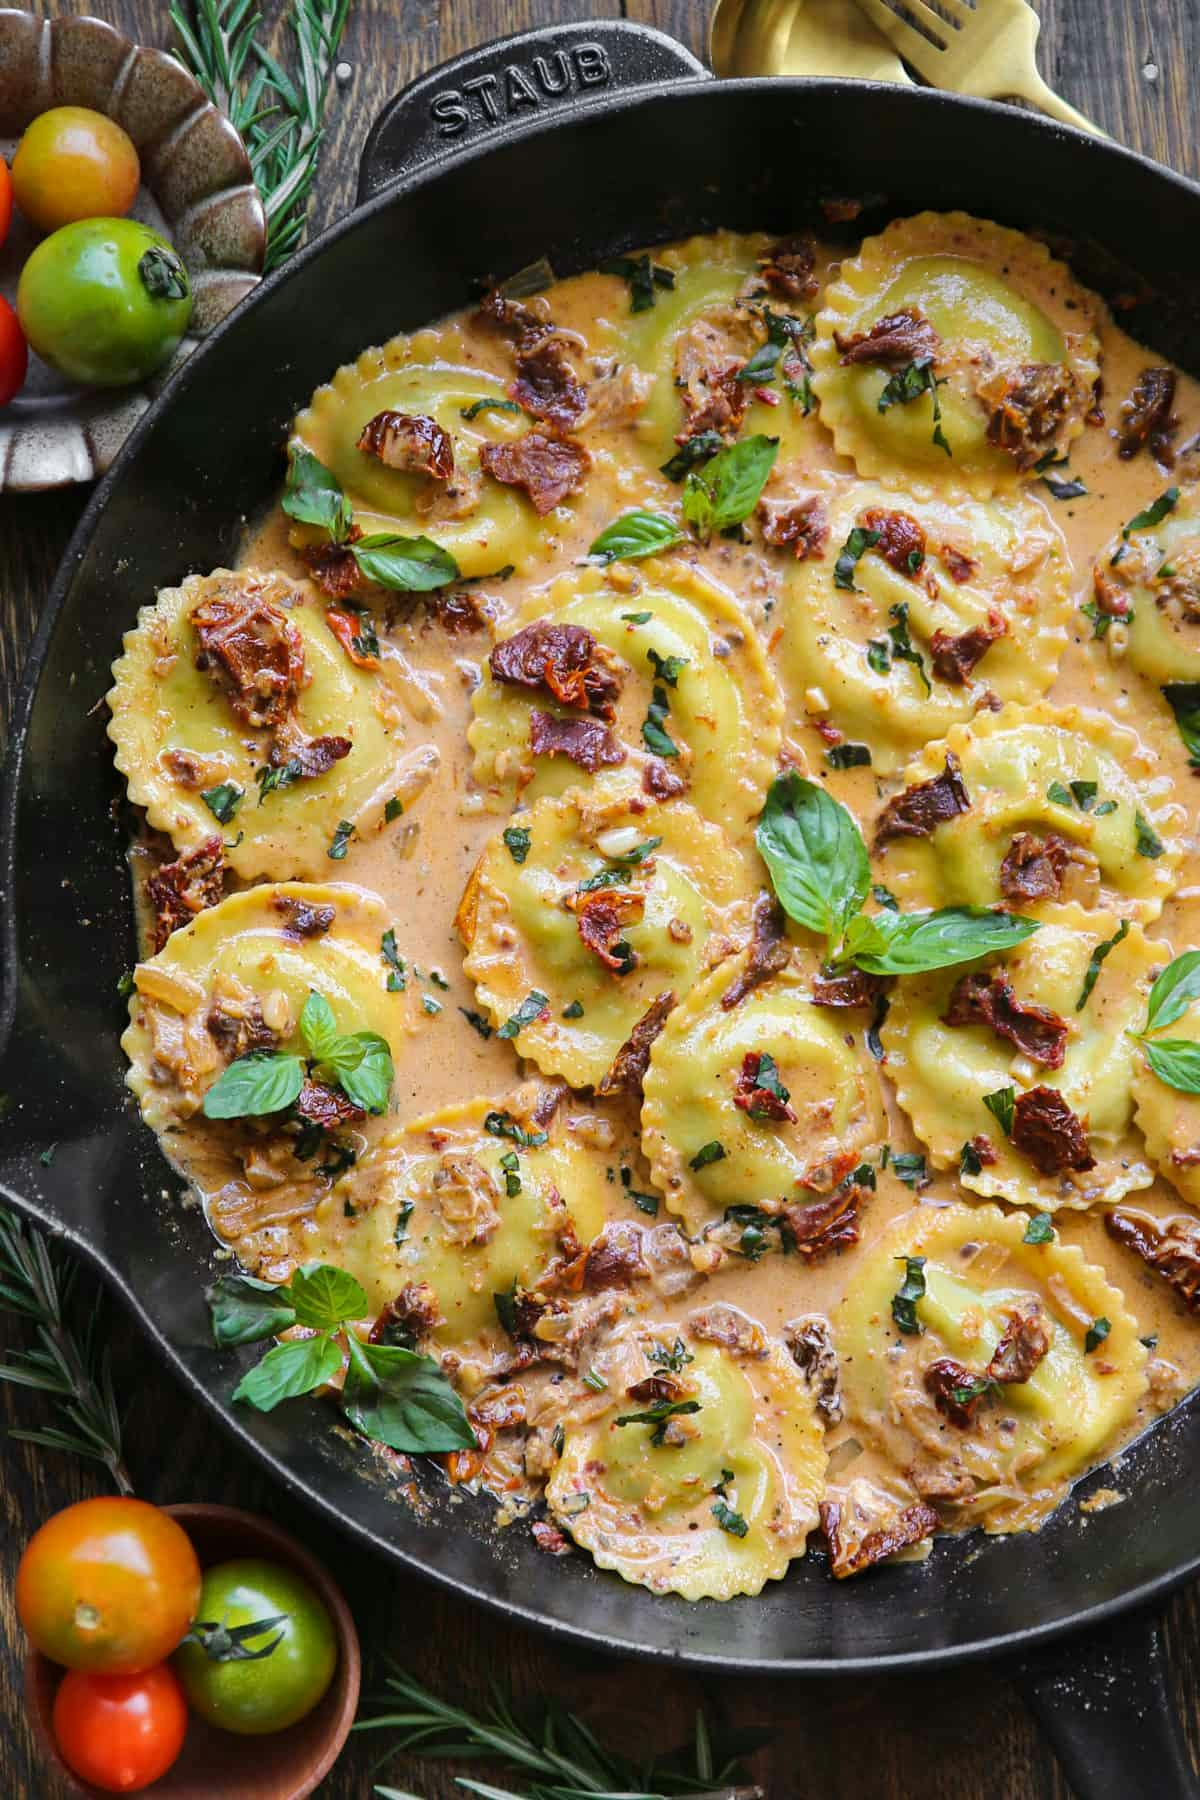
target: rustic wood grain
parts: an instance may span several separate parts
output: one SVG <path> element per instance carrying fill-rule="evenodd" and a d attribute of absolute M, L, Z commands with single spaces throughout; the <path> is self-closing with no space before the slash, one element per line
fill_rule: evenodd
<path fill-rule="evenodd" d="M 119 1392 L 129 1398 L 128 1457 L 139 1492 L 156 1500 L 210 1499 L 270 1511 L 334 1566 L 356 1611 L 371 1673 L 385 1653 L 396 1656 L 437 1690 L 477 1701 L 500 1674 L 521 1698 L 552 1693 L 582 1710 L 601 1734 L 638 1751 L 683 1741 L 699 1703 L 727 1721 L 770 1728 L 776 1735 L 754 1768 L 776 1800 L 1060 1800 L 1067 1791 L 1051 1757 L 1004 1680 L 986 1669 L 866 1684 L 715 1683 L 566 1652 L 397 1574 L 324 1530 L 270 1484 L 148 1358 L 135 1328 L 114 1313 L 112 1339 Z M 344 52 L 350 75 L 337 89 L 313 215 L 320 225 L 338 216 L 352 197 L 361 142 L 381 104 L 414 75 L 474 43 L 551 20 L 622 15 L 658 25 L 702 52 L 709 8 L 700 0 L 355 0 Z M 1190 174 L 1200 173 L 1200 150 L 1193 134 L 1191 82 L 1200 58 L 1200 13 L 1192 0 L 1044 0 L 1042 63 L 1047 79 L 1120 139 Z M 12 1580 L 21 1545 L 46 1514 L 102 1487 L 99 1472 L 9 1440 L 0 1453 L 0 1622 L 0 1791 L 7 1800 L 61 1800 L 62 1788 L 39 1766 L 25 1725 L 20 1694 L 21 1639 L 12 1611 Z M 48 581 L 86 496 L 76 493 L 0 500 L 0 705 L 7 711 Z M 1195 1754 L 1200 1747 L 1200 1604 L 1187 1592 L 1169 1610 L 1169 1639 L 1178 1696 Z M 382 1741 L 355 1739 L 321 1792 L 325 1800 L 367 1800 Z M 91 9 L 148 42 L 166 42 L 162 0 L 91 0 Z M 448 1768 L 397 1757 L 383 1779 L 433 1800 L 459 1795 Z M 39 1418 L 37 1397 L 0 1387 L 0 1419 L 10 1425 Z M 0 1315 L 0 1352 L 21 1334 Z M 51 0 L 47 11 L 79 10 Z"/>

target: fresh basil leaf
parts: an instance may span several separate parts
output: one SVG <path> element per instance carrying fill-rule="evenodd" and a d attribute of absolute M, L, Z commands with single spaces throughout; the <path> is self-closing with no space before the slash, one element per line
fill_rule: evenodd
<path fill-rule="evenodd" d="M 923 656 L 912 645 L 908 621 L 909 609 L 907 602 L 900 602 L 889 608 L 889 616 L 893 621 L 888 628 L 892 659 L 907 662 L 915 667 L 927 695 L 932 694 L 932 687 L 927 674 Z"/>
<path fill-rule="evenodd" d="M 1179 498 L 1179 487 L 1172 485 L 1147 508 L 1135 515 L 1122 529 L 1122 538 L 1127 540 L 1133 532 L 1154 526 L 1175 509 Z"/>
<path fill-rule="evenodd" d="M 1148 1032 L 1162 1029 L 1178 1020 L 1192 1003 L 1200 996 L 1200 950 L 1190 950 L 1174 958 L 1155 980 L 1148 997 L 1148 1014 L 1146 1028 Z"/>
<path fill-rule="evenodd" d="M 722 1530 L 738 1538 L 743 1538 L 748 1534 L 749 1526 L 744 1516 L 729 1506 L 725 1499 L 717 1498 L 710 1508 L 712 1515 Z"/>
<path fill-rule="evenodd" d="M 327 856 L 332 860 L 344 860 L 347 854 L 350 841 L 357 833 L 357 825 L 352 821 L 343 819 L 338 824 L 327 851 Z"/>
<path fill-rule="evenodd" d="M 200 796 L 218 823 L 227 824 L 233 819 L 244 795 L 244 790 L 235 783 L 227 782 L 202 791 Z"/>
<path fill-rule="evenodd" d="M 621 516 L 606 528 L 591 544 L 588 554 L 608 564 L 615 560 L 633 560 L 666 550 L 683 541 L 686 535 L 676 521 L 662 514 L 636 509 Z"/>
<path fill-rule="evenodd" d="M 770 339 L 760 345 L 737 373 L 736 381 L 746 384 L 769 384 L 776 375 L 784 344 Z"/>
<path fill-rule="evenodd" d="M 1110 939 L 1098 944 L 1092 952 L 1075 1009 L 1078 1013 L 1085 1007 L 1097 980 L 1105 958 L 1128 934 L 1130 928 L 1128 920 L 1122 920 L 1116 933 Z"/>
<path fill-rule="evenodd" d="M 756 433 L 723 448 L 700 470 L 687 474 L 682 501 L 683 518 L 703 536 L 732 528 L 750 515 L 757 503 L 777 457 L 779 440 Z"/>
<path fill-rule="evenodd" d="M 669 699 L 665 687 L 655 684 L 652 690 L 652 699 L 648 707 L 646 718 L 642 725 L 642 736 L 647 747 L 652 753 L 664 758 L 673 758 L 679 756 L 679 748 L 665 728 L 669 712 Z"/>
<path fill-rule="evenodd" d="M 288 1341 L 273 1348 L 243 1377 L 232 1397 L 267 1413 L 283 1401 L 310 1393 L 334 1378 L 341 1368 L 341 1354 L 337 1346 L 328 1336 Z"/>
<path fill-rule="evenodd" d="M 1098 793 L 1098 785 L 1095 781 L 1073 780 L 1069 784 L 1070 792 L 1080 810 L 1086 813 L 1090 811 L 1095 803 Z"/>
<path fill-rule="evenodd" d="M 336 476 L 311 453 L 298 444 L 291 447 L 287 480 L 281 504 L 284 513 L 299 522 L 313 525 L 325 531 L 334 544 L 345 540 L 351 524 L 351 510 Z"/>
<path fill-rule="evenodd" d="M 1168 683 L 1161 690 L 1174 714 L 1178 731 L 1193 767 L 1200 767 L 1200 682 Z"/>
<path fill-rule="evenodd" d="M 833 940 L 840 937 L 862 905 L 870 886 L 870 869 L 866 847 L 852 815 L 823 788 L 791 770 L 773 781 L 756 830 L 756 844 L 769 870 L 774 891 L 787 914 L 808 929 Z"/>
<path fill-rule="evenodd" d="M 365 578 L 392 590 L 412 592 L 427 592 L 444 586 L 460 578 L 460 570 L 454 556 L 425 536 L 408 537 L 385 533 L 365 536 L 352 546 L 352 552 Z"/>
<path fill-rule="evenodd" d="M 1014 947 L 1038 929 L 1037 922 L 1018 915 L 975 907 L 959 907 L 909 914 L 884 911 L 869 917 L 861 915 L 850 921 L 840 960 L 852 961 L 865 972 L 877 975 L 905 975 L 949 967 Z"/>
<path fill-rule="evenodd" d="M 1189 1039 L 1171 1040 L 1159 1040 L 1143 1041 L 1142 1048 L 1151 1071 L 1165 1084 L 1178 1091 L 1188 1093 L 1200 1093 L 1200 1043 Z"/>
<path fill-rule="evenodd" d="M 297 1322 L 288 1286 L 265 1282 L 241 1273 L 221 1275 L 207 1291 L 205 1296 L 210 1308 L 214 1343 L 221 1349 L 274 1337 Z"/>
<path fill-rule="evenodd" d="M 366 1031 L 338 1038 L 328 1058 L 323 1061 L 351 1101 L 369 1113 L 380 1114 L 386 1110 L 394 1077 L 394 1068 L 390 1049 L 385 1039 L 377 1033 Z"/>
<path fill-rule="evenodd" d="M 330 1265 L 309 1263 L 295 1272 L 289 1285 L 295 1312 L 295 1322 L 301 1325 L 323 1329 L 335 1329 L 348 1321 L 363 1318 L 369 1311 L 368 1296 L 358 1281 L 349 1273 Z"/>
<path fill-rule="evenodd" d="M 477 1448 L 475 1433 L 460 1398 L 434 1359 L 401 1347 L 364 1343 L 351 1332 L 347 1338 L 349 1357 L 342 1397 L 347 1418 L 362 1435 L 409 1455 Z"/>
<path fill-rule="evenodd" d="M 924 1270 L 927 1258 L 921 1257 L 903 1257 L 895 1259 L 905 1264 L 905 1279 L 893 1298 L 891 1304 L 892 1317 L 898 1329 L 905 1335 L 921 1335 L 924 1329 L 916 1314 L 916 1304 L 925 1297 L 926 1289 Z"/>
<path fill-rule="evenodd" d="M 1146 859 L 1155 860 L 1165 853 L 1165 844 L 1139 809 L 1135 814 L 1135 841 L 1137 853 Z"/>
<path fill-rule="evenodd" d="M 1029 1220 L 1023 1235 L 1023 1242 L 1034 1245 L 1052 1242 L 1056 1238 L 1050 1214 L 1045 1212 L 1037 1212 Z"/>
<path fill-rule="evenodd" d="M 270 1114 L 282 1111 L 294 1103 L 300 1093 L 304 1077 L 303 1065 L 299 1057 L 280 1053 L 255 1053 L 238 1058 L 229 1065 L 205 1095 L 202 1109 L 205 1117 L 212 1119 L 229 1119 Z"/>
<path fill-rule="evenodd" d="M 1006 1136 L 1011 1136 L 1015 1114 L 1015 1088 L 1010 1085 L 983 1096 L 983 1103 L 996 1119 Z"/>
<path fill-rule="evenodd" d="M 689 658 L 673 654 L 664 657 L 652 646 L 647 649 L 646 655 L 657 679 L 672 688 L 677 687 L 678 679 L 684 668 L 688 666 Z"/>
<path fill-rule="evenodd" d="M 727 1153 L 722 1143 L 714 1139 L 706 1143 L 690 1158 L 689 1167 L 694 1171 L 698 1171 L 725 1158 Z"/>
<path fill-rule="evenodd" d="M 894 1153 L 891 1158 L 891 1167 L 899 1180 L 914 1191 L 927 1177 L 927 1165 L 925 1156 L 921 1153 L 913 1152 Z"/>
<path fill-rule="evenodd" d="M 335 1016 L 328 1001 L 317 990 L 310 990 L 300 1017 L 300 1033 L 311 1056 L 322 1061 L 329 1056 L 338 1040 L 338 1032 Z"/>

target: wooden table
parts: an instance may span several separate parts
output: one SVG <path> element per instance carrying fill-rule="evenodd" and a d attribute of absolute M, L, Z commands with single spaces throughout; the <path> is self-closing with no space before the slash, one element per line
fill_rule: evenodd
<path fill-rule="evenodd" d="M 117 1314 L 111 1333 L 118 1391 L 128 1401 L 127 1454 L 139 1491 L 150 1500 L 209 1499 L 271 1512 L 334 1565 L 355 1610 L 369 1664 L 392 1653 L 439 1692 L 479 1701 L 496 1674 L 506 1675 L 518 1697 L 553 1693 L 584 1713 L 602 1736 L 636 1751 L 683 1741 L 698 1703 L 738 1725 L 769 1726 L 777 1735 L 753 1767 L 773 1800 L 1046 1800 L 1068 1791 L 1048 1751 L 1006 1682 L 986 1669 L 869 1684 L 720 1683 L 589 1658 L 510 1628 L 322 1532 L 311 1515 L 287 1500 L 147 1356 L 137 1330 Z M 1200 175 L 1200 149 L 1193 131 L 1193 77 L 1200 60 L 1200 13 L 1191 0 L 1044 0 L 1041 65 L 1048 80 L 1118 138 L 1189 174 Z M 315 205 L 317 226 L 336 218 L 351 201 L 361 141 L 382 102 L 419 72 L 479 41 L 548 21 L 618 14 L 657 25 L 702 52 L 708 0 L 382 0 L 354 0 L 344 53 L 353 75 L 335 94 Z M 7 1800 L 59 1800 L 62 1788 L 39 1763 L 23 1714 L 20 1681 L 22 1646 L 12 1607 L 12 1582 L 21 1545 L 48 1513 L 102 1488 L 99 1471 L 11 1441 L 2 1447 L 0 1582 L 0 1791 Z M 44 496 L 0 497 L 0 705 L 7 709 L 50 578 L 87 495 L 80 489 Z M 1189 1591 L 1170 1607 L 1169 1638 L 1178 1695 L 1195 1755 L 1200 1737 L 1200 1603 Z M 355 1739 L 321 1791 L 326 1800 L 368 1800 L 381 1738 Z M 145 42 L 166 43 L 163 0 L 91 0 L 91 8 Z M 446 1766 L 396 1758 L 384 1779 L 434 1800 L 460 1794 Z M 0 1385 L 0 1410 L 9 1424 L 39 1417 L 37 1397 Z M 0 1314 L 0 1348 L 19 1339 L 19 1327 Z M 48 0 L 50 13 L 79 8 Z"/>

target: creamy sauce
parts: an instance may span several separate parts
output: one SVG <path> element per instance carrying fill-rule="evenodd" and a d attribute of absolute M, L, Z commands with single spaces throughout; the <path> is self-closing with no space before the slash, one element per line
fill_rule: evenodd
<path fill-rule="evenodd" d="M 463 1015 L 477 1005 L 452 920 L 465 884 L 485 844 L 502 822 L 472 785 L 467 737 L 471 693 L 490 646 L 540 585 L 581 559 L 598 533 L 630 505 L 663 506 L 677 499 L 679 490 L 639 465 L 631 475 L 619 429 L 603 434 L 584 490 L 544 523 L 551 560 L 501 581 L 482 579 L 472 590 L 488 615 L 491 633 L 448 634 L 428 608 L 399 602 L 381 613 L 379 632 L 384 661 L 411 695 L 411 674 L 425 700 L 409 707 L 408 744 L 436 747 L 437 773 L 395 826 L 366 834 L 326 878 L 350 880 L 382 897 L 410 972 L 410 990 L 440 1004 L 436 1015 L 410 1005 L 411 1048 L 398 1062 L 390 1130 L 450 1102 L 506 1095 L 524 1072 L 510 1043 L 480 1037 Z M 1090 428 L 1071 446 L 1070 473 L 1086 485 L 1086 497 L 1057 502 L 1036 481 L 1025 490 L 1066 540 L 1077 599 L 1089 596 L 1092 560 L 1117 529 L 1164 490 L 1167 480 L 1148 455 L 1120 462 L 1112 430 L 1118 406 L 1150 358 L 1104 315 L 1100 327 L 1108 426 Z M 1195 784 L 1174 729 L 1148 688 L 1105 645 L 1089 642 L 1087 621 L 1072 613 L 1071 638 L 1048 699 L 1092 707 L 1142 731 L 1188 812 L 1179 889 L 1146 935 L 1168 939 L 1178 951 L 1200 940 L 1200 870 L 1195 833 Z M 815 1262 L 771 1254 L 754 1264 L 734 1255 L 684 1300 L 650 1302 L 647 1317 L 675 1318 L 701 1301 L 729 1301 L 774 1333 L 798 1313 L 832 1314 L 854 1279 L 860 1256 L 887 1223 L 919 1202 L 889 1170 L 881 1173 L 864 1215 L 861 1246 Z M 1099 1215 L 1060 1209 L 1053 1222 L 1063 1244 L 1075 1244 L 1122 1290 L 1144 1336 L 1156 1335 L 1167 1387 L 1146 1395 L 1122 1442 L 1200 1378 L 1200 1332 L 1162 1282 L 1109 1240 Z M 786 554 L 715 538 L 708 546 L 686 545 L 672 554 L 693 560 L 741 602 L 771 647 L 776 640 L 775 617 Z M 559 284 L 547 295 L 552 319 L 595 353 L 619 342 L 628 322 L 609 279 L 585 276 Z M 796 709 L 785 722 L 785 753 L 855 811 L 869 842 L 871 821 L 899 781 L 877 784 L 871 769 L 827 772 L 822 739 Z M 298 1219 L 260 1264 L 261 1272 L 281 1278 L 294 1260 L 318 1253 L 331 1262 L 349 1258 L 360 1221 L 326 1200 L 317 1218 Z M 769 493 L 800 489 L 816 470 L 851 476 L 815 416 L 798 426 L 790 460 L 777 468 Z M 305 567 L 289 543 L 289 522 L 276 507 L 246 538 L 238 565 L 305 577 Z M 210 1203 L 227 1187 L 228 1164 L 193 1125 L 171 1133 L 166 1147 Z M 458 361 L 509 379 L 512 365 L 503 341 L 467 321 L 457 340 Z M 613 1147 L 595 1151 L 610 1167 L 630 1155 L 636 1121 L 620 1107 L 571 1097 L 566 1116 L 614 1120 Z M 827 1434 L 835 1469 L 886 1479 L 877 1452 L 840 1449 L 855 1436 L 845 1422 Z M 1182 443 L 1200 429 L 1200 388 L 1181 375 L 1176 403 Z M 884 1079 L 892 1151 L 921 1148 Z M 943 1171 L 919 1191 L 922 1206 L 964 1198 L 955 1177 Z M 1179 1197 L 1159 1179 L 1135 1204 L 1161 1214 L 1181 1212 Z M 635 607 L 642 580 L 636 563 L 616 563 L 610 572 Z M 605 1184 L 611 1216 L 639 1222 L 618 1179 Z M 502 1460 L 492 1482 L 511 1491 L 516 1480 L 512 1459 Z M 356 1135 L 363 1146 L 377 1139 L 383 1126 L 372 1121 Z M 633 1187 L 647 1187 L 646 1167 L 634 1159 Z M 477 1381 L 483 1383 L 495 1345 L 481 1356 Z M 449 983 L 445 989 L 427 979 L 434 969 Z"/>

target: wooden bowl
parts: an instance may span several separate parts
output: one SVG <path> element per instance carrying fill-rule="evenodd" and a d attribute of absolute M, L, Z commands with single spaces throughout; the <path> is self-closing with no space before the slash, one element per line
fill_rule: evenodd
<path fill-rule="evenodd" d="M 284 1563 L 306 1578 L 324 1602 L 332 1619 L 339 1644 L 339 1661 L 331 1685 L 315 1710 L 281 1733 L 250 1738 L 220 1731 L 191 1716 L 184 1748 L 179 1760 L 162 1779 L 141 1792 L 153 1800 L 304 1800 L 332 1768 L 345 1743 L 357 1710 L 361 1675 L 361 1655 L 356 1628 L 344 1598 L 326 1570 L 295 1538 L 267 1519 L 227 1506 L 193 1503 L 165 1507 L 191 1537 L 203 1568 L 235 1557 L 260 1556 Z M 107 1800 L 101 1790 L 83 1783 L 68 1770 L 53 1736 L 52 1717 L 55 1695 L 64 1671 L 32 1649 L 25 1660 L 25 1694 L 28 1713 L 48 1762 L 54 1766 L 69 1793 Z"/>

